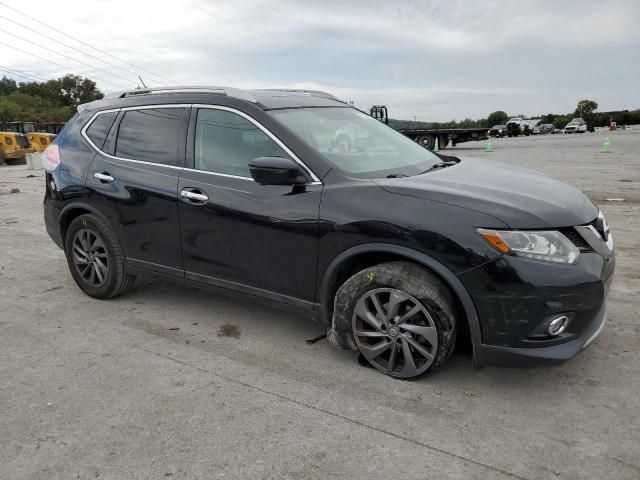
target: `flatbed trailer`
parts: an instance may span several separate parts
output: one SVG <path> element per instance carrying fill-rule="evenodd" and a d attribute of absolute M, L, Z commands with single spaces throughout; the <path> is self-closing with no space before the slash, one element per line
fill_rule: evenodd
<path fill-rule="evenodd" d="M 437 139 L 439 149 L 445 148 L 450 145 L 455 146 L 456 144 L 471 141 L 485 140 L 489 138 L 489 128 L 418 128 L 414 129 L 398 128 L 396 130 L 429 150 L 434 150 Z M 386 106 L 376 105 L 371 108 L 370 112 L 371 116 L 388 125 L 388 114 Z"/>
<path fill-rule="evenodd" d="M 429 150 L 434 150 L 436 138 L 438 142 L 439 149 L 445 148 L 450 144 L 455 147 L 456 144 L 471 141 L 485 140 L 489 138 L 489 128 L 436 128 L 432 129 L 397 129 L 397 131 L 410 138 Z"/>

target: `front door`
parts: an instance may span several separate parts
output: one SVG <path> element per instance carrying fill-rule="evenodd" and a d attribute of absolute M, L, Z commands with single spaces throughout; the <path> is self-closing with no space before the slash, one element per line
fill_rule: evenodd
<path fill-rule="evenodd" d="M 315 295 L 318 240 L 318 218 L 322 185 L 318 182 L 300 187 L 259 185 L 250 177 L 248 163 L 251 159 L 266 156 L 293 157 L 292 153 L 258 124 L 245 115 L 224 107 L 198 108 L 193 136 L 193 168 L 186 168 L 179 182 L 178 190 L 182 200 L 179 205 L 184 267 L 188 278 L 272 298 L 295 305 L 310 308 Z"/>

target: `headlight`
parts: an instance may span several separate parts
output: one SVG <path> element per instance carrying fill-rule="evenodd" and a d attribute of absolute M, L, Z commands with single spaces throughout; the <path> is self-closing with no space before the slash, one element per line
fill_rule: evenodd
<path fill-rule="evenodd" d="M 558 231 L 512 231 L 477 229 L 478 233 L 495 248 L 502 253 L 538 260 L 558 263 L 575 264 L 578 259 L 580 251 L 568 238 Z"/>

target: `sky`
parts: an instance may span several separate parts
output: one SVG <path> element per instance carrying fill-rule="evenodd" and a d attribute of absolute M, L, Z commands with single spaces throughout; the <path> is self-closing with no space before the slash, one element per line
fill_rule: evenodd
<path fill-rule="evenodd" d="M 235 0 L 201 1 L 43 0 L 0 0 L 0 75 L 8 70 L 42 80 L 73 73 L 94 79 L 104 93 L 138 86 L 138 74 L 147 85 L 218 85 L 245 88 L 301 88 L 326 90 L 367 110 L 374 104 L 386 104 L 392 118 L 441 121 L 482 118 L 499 109 L 511 115 L 572 112 L 580 98 L 597 100 L 600 111 L 640 108 L 640 1 L 571 0 L 555 1 L 463 1 Z M 27 81 L 24 77 L 6 74 L 16 80 Z"/>

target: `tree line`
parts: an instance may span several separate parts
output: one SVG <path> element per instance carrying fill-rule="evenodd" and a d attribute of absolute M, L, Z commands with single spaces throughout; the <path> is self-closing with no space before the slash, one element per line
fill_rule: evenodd
<path fill-rule="evenodd" d="M 495 125 L 505 125 L 510 118 L 541 118 L 541 123 L 552 124 L 558 128 L 562 128 L 574 118 L 583 118 L 587 124 L 596 127 L 607 127 L 611 121 L 621 124 L 633 125 L 640 124 L 640 109 L 603 112 L 597 112 L 598 103 L 589 99 L 579 101 L 573 113 L 559 114 L 551 113 L 534 117 L 522 114 L 509 115 L 503 111 L 495 111 L 486 118 L 475 120 L 469 118 L 459 121 L 454 120 L 447 122 L 427 122 L 406 120 L 390 119 L 388 124 L 394 128 L 489 128 Z"/>
<path fill-rule="evenodd" d="M 103 98 L 103 94 L 97 87 L 95 82 L 87 78 L 68 74 L 63 77 L 42 82 L 18 82 L 5 76 L 0 79 L 0 121 L 67 122 L 75 112 L 78 105 L 84 103 Z"/>
<path fill-rule="evenodd" d="M 103 98 L 103 94 L 92 80 L 75 75 L 68 74 L 63 77 L 42 82 L 18 82 L 5 76 L 0 79 L 0 121 L 66 122 L 73 115 L 80 104 Z M 592 100 L 581 100 L 573 113 L 559 114 L 550 113 L 540 116 L 542 123 L 549 123 L 559 128 L 564 127 L 573 117 L 581 117 L 590 125 L 597 127 L 607 126 L 612 121 L 622 124 L 640 124 L 640 109 L 609 112 L 597 112 L 598 104 Z M 500 110 L 492 113 L 486 118 L 476 120 L 468 118 L 460 121 L 452 120 L 448 122 L 429 122 L 393 119 L 389 119 L 389 125 L 396 128 L 489 128 L 494 125 L 506 124 L 510 117 L 532 118 L 530 116 L 519 114 L 510 115 Z"/>

